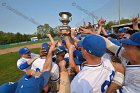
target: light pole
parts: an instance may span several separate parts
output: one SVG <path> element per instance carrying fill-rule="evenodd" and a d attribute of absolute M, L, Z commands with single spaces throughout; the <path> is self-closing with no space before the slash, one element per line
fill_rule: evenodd
<path fill-rule="evenodd" d="M 119 15 L 119 26 L 120 24 L 120 6 L 121 8 L 120 4 L 120 0 L 119 1 L 119 5 L 118 9 Z"/>

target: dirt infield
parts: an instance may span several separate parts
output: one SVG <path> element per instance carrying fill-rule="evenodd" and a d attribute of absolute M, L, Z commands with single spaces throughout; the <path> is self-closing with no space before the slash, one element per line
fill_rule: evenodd
<path fill-rule="evenodd" d="M 28 47 L 30 49 L 42 47 L 41 46 L 42 43 L 36 43 L 38 44 L 34 44 L 22 46 L 12 48 L 8 48 L 6 49 L 0 50 L 0 55 L 8 53 L 15 52 L 20 51 L 18 50 L 22 47 Z"/>

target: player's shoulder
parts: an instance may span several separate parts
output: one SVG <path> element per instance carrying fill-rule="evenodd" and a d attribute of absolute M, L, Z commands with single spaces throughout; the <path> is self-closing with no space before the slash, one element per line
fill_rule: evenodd
<path fill-rule="evenodd" d="M 45 60 L 47 59 L 40 58 L 40 57 L 36 59 L 32 64 L 34 64 L 35 66 L 35 64 L 39 65 L 40 63 L 40 65 L 45 63 Z"/>
<path fill-rule="evenodd" d="M 31 58 L 35 57 L 39 57 L 40 55 L 33 53 L 31 53 Z"/>
<path fill-rule="evenodd" d="M 25 62 L 27 60 L 25 58 L 21 58 L 17 60 L 17 64 L 19 64 Z"/>

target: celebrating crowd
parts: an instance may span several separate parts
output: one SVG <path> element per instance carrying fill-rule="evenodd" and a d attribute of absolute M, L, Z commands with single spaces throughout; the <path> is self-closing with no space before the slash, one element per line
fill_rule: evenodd
<path fill-rule="evenodd" d="M 84 21 L 84 25 L 78 28 L 73 29 L 69 30 L 62 30 L 59 42 L 54 40 L 50 34 L 47 34 L 51 42 L 46 42 L 42 43 L 40 50 L 38 54 L 31 53 L 30 49 L 26 47 L 22 47 L 19 51 L 21 58 L 17 62 L 17 66 L 20 70 L 25 72 L 24 76 L 15 82 L 9 82 L 4 84 L 0 86 L 0 93 L 140 93 L 140 38 L 140 34 L 138 24 L 139 19 L 136 17 L 132 20 L 133 28 L 125 27 L 119 29 L 116 34 L 112 33 L 108 34 L 107 30 L 104 29 L 105 21 L 103 18 L 98 21 L 98 27 L 96 27 L 89 22 L 87 25 Z"/>

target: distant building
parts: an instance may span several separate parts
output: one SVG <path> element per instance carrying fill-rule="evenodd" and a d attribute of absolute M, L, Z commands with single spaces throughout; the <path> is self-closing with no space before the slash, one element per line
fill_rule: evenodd
<path fill-rule="evenodd" d="M 113 32 L 117 32 L 118 30 L 119 29 L 124 27 L 128 27 L 133 28 L 133 24 L 131 23 L 125 23 L 127 24 L 123 24 L 111 26 Z M 138 24 L 138 25 L 140 29 L 140 20 Z"/>
<path fill-rule="evenodd" d="M 37 37 L 33 37 L 32 36 L 31 41 L 38 41 L 38 38 Z"/>

